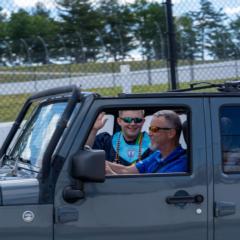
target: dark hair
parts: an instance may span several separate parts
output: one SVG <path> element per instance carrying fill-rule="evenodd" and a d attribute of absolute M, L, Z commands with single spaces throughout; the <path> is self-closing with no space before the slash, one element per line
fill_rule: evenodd
<path fill-rule="evenodd" d="M 176 129 L 176 134 L 179 140 L 182 129 L 182 126 L 181 121 L 177 113 L 171 110 L 161 110 L 153 114 L 154 117 L 164 117 L 167 121 L 169 125 L 168 127 L 170 127 Z"/>

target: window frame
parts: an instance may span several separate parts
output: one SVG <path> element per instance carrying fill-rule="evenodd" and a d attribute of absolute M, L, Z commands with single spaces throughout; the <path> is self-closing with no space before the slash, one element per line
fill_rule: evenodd
<path fill-rule="evenodd" d="M 240 104 L 222 104 L 224 105 L 220 106 L 219 111 L 219 127 L 220 139 L 220 143 L 221 159 L 221 167 L 224 174 L 231 175 L 240 174 L 240 169 L 236 171 L 230 171 L 232 170 L 226 171 L 225 166 L 227 164 L 224 164 L 224 159 L 223 140 L 222 129 L 222 125 L 221 118 L 223 117 L 222 114 L 222 110 L 225 108 L 230 108 L 239 107 L 239 112 L 240 110 Z M 239 150 L 239 153 L 240 155 L 240 151 Z M 240 148 L 238 149 L 240 150 Z"/>
<path fill-rule="evenodd" d="M 186 144 L 186 153 L 188 160 L 188 172 L 184 172 L 164 173 L 148 173 L 140 174 L 142 173 L 134 174 L 126 174 L 110 175 L 106 175 L 106 178 L 133 178 L 138 177 L 136 178 L 149 177 L 156 177 L 163 176 L 161 177 L 178 176 L 188 176 L 192 175 L 193 170 L 192 161 L 192 132 L 191 128 L 192 116 L 191 108 L 188 106 L 184 104 L 176 105 L 171 104 L 169 105 L 162 104 L 158 104 L 151 107 L 143 105 L 142 107 L 135 107 L 131 106 L 123 107 L 119 107 L 116 111 L 116 107 L 106 106 L 100 109 L 102 111 L 100 111 L 96 113 L 96 117 L 93 122 L 93 125 L 99 113 L 104 112 L 106 112 L 106 115 L 110 114 L 113 115 L 114 121 L 113 130 L 113 134 L 114 134 L 116 127 L 117 112 L 120 110 L 138 110 L 143 109 L 145 110 L 145 116 L 150 116 L 149 112 L 153 113 L 151 115 L 157 111 L 166 109 L 168 110 L 172 110 L 176 112 L 180 115 L 180 114 L 184 114 L 186 115 L 186 119 L 185 119 L 188 123 L 188 143 L 184 140 Z M 111 113 L 114 108 L 115 114 Z M 183 132 L 180 134 L 183 135 Z M 147 107 L 148 111 L 146 111 Z"/>

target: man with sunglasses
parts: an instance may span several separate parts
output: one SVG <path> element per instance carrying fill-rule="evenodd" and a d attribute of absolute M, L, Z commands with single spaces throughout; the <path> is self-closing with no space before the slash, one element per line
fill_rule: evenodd
<path fill-rule="evenodd" d="M 145 120 L 144 117 L 144 110 L 123 110 L 119 112 L 119 117 L 117 118 L 117 122 L 122 130 L 117 132 L 112 136 L 107 132 L 101 133 L 96 136 L 98 130 L 104 126 L 106 122 L 105 113 L 100 113 L 94 125 L 87 142 L 88 145 L 93 146 L 94 149 L 101 149 L 105 150 L 106 154 L 106 160 L 127 166 L 128 166 L 137 162 L 146 157 L 151 153 L 150 147 L 150 138 L 146 132 L 141 132 L 141 130 Z"/>
<path fill-rule="evenodd" d="M 182 128 L 182 125 L 179 117 L 174 111 L 168 110 L 161 110 L 154 114 L 149 129 L 149 134 L 151 141 L 151 148 L 156 151 L 146 158 L 135 164 L 127 167 L 106 162 L 106 174 L 126 174 L 149 173 L 157 173 L 180 172 L 188 172 L 188 163 L 187 159 L 186 152 L 179 144 L 179 140 Z"/>

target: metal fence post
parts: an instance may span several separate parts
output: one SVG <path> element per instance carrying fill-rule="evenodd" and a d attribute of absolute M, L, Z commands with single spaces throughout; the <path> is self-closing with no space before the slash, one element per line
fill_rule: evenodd
<path fill-rule="evenodd" d="M 38 38 L 41 43 L 44 49 L 44 53 L 45 55 L 44 58 L 45 56 L 44 62 L 45 60 L 45 64 L 49 64 L 49 54 L 47 45 L 45 41 L 41 36 L 37 36 L 37 40 Z"/>
<path fill-rule="evenodd" d="M 177 61 L 176 48 L 175 36 L 174 27 L 173 17 L 172 8 L 172 4 L 171 0 L 166 0 L 166 8 L 167 28 L 168 47 L 168 59 L 167 59 L 169 67 L 170 67 L 171 87 L 171 89 L 177 89 L 178 87 L 178 85 L 176 73 L 176 59 Z"/>
<path fill-rule="evenodd" d="M 120 65 L 120 77 L 121 81 L 120 84 L 122 87 L 122 92 L 125 93 L 132 93 L 132 81 L 129 79 L 128 78 L 130 71 L 130 65 L 126 64 L 124 65 Z"/>
<path fill-rule="evenodd" d="M 22 43 L 26 51 L 27 55 L 27 63 L 31 66 L 32 65 L 32 61 L 31 57 L 30 48 L 27 43 L 22 37 L 20 40 Z"/>

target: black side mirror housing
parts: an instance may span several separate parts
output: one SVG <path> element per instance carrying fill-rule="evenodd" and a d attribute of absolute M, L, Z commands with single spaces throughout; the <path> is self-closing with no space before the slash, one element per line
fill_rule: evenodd
<path fill-rule="evenodd" d="M 72 164 L 72 176 L 77 179 L 87 182 L 104 182 L 105 180 L 105 150 L 100 150 L 86 149 L 79 151 L 74 157 L 73 155 Z"/>

